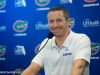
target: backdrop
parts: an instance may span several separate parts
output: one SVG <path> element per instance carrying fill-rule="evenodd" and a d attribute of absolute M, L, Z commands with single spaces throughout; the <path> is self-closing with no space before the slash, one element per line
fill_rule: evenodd
<path fill-rule="evenodd" d="M 91 41 L 92 52 L 90 68 L 90 75 L 100 75 L 100 69 L 99 65 L 100 61 L 99 58 L 100 52 L 100 13 L 99 15 L 100 7 L 100 0 L 0 0 L 0 75 L 20 75 L 21 72 L 27 67 L 28 67 L 31 62 L 32 58 L 36 55 L 38 45 L 46 38 L 49 31 L 49 29 L 47 21 L 47 13 L 49 8 L 56 5 L 61 5 L 67 8 L 69 11 L 71 19 L 71 27 L 73 31 L 80 33 L 84 33 L 88 35 L 90 37 Z M 43 69 L 38 75 L 44 75 Z"/>

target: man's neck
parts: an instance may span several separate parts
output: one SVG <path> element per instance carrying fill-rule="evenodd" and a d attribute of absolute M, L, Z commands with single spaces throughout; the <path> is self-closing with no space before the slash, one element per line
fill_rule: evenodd
<path fill-rule="evenodd" d="M 55 41 L 57 46 L 60 47 L 61 47 L 68 36 L 70 32 L 70 30 L 66 31 L 66 32 L 63 36 L 59 37 L 58 38 L 57 36 Z"/>

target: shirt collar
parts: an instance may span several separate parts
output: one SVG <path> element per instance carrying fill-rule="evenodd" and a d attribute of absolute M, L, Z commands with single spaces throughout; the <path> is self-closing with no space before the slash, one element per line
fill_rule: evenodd
<path fill-rule="evenodd" d="M 73 36 L 73 33 L 70 29 L 70 32 L 68 36 L 64 42 L 62 46 L 66 47 L 67 49 L 71 41 Z"/>
<path fill-rule="evenodd" d="M 73 31 L 71 29 L 70 32 L 68 36 L 64 42 L 62 46 L 62 47 L 66 47 L 67 48 L 73 36 Z M 57 49 L 57 46 L 55 42 L 55 37 L 53 37 L 52 40 L 52 46 L 51 44 L 52 48 L 56 47 Z"/>
<path fill-rule="evenodd" d="M 55 42 L 55 35 L 52 39 L 52 48 L 57 47 L 57 46 Z"/>

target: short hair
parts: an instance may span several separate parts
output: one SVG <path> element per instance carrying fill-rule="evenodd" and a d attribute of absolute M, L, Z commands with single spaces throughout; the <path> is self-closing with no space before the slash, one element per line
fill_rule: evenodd
<path fill-rule="evenodd" d="M 50 8 L 48 12 L 48 13 L 52 11 L 61 11 L 59 10 L 63 11 L 64 16 L 66 20 L 69 18 L 69 13 L 67 9 L 65 7 L 61 6 L 55 6 L 51 8 Z"/>

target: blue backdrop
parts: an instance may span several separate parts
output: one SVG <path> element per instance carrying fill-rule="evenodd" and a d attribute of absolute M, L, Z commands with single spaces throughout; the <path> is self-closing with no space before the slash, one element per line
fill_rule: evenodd
<path fill-rule="evenodd" d="M 99 0 L 0 0 L 0 75 L 20 75 L 21 72 L 27 67 L 28 67 L 32 59 L 36 54 L 37 50 L 36 49 L 37 45 L 39 44 L 46 38 L 49 31 L 49 29 L 47 21 L 47 13 L 49 8 L 56 5 L 61 5 L 67 8 L 68 8 L 70 14 L 72 30 L 79 33 L 84 33 L 88 35 L 90 37 L 91 41 L 92 54 L 91 58 L 90 71 L 90 75 L 100 75 L 100 69 L 99 65 L 100 61 L 99 59 L 100 51 L 100 14 L 99 15 L 100 7 L 99 3 L 100 4 Z M 37 75 L 44 75 L 44 72 L 42 71 Z"/>

